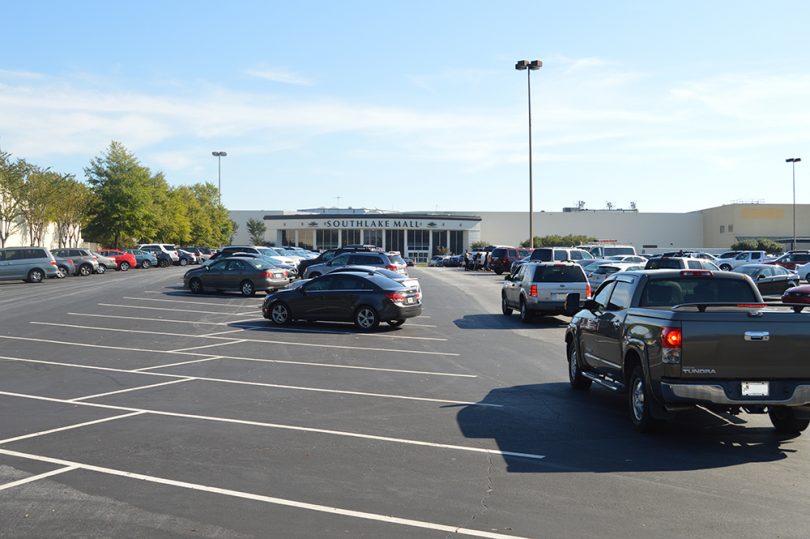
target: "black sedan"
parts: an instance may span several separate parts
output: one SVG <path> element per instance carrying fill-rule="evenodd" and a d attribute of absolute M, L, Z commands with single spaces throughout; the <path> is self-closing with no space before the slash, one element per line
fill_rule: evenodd
<path fill-rule="evenodd" d="M 286 286 L 290 281 L 286 271 L 276 268 L 261 260 L 244 257 L 229 257 L 220 259 L 211 264 L 187 271 L 184 276 L 184 286 L 194 293 L 200 293 L 207 289 L 212 289 L 217 291 L 228 290 L 238 290 L 245 296 L 253 296 L 256 291 L 273 290 Z"/>
<path fill-rule="evenodd" d="M 763 264 L 747 264 L 738 267 L 732 271 L 746 274 L 753 280 L 762 295 L 780 295 L 787 289 L 798 285 L 799 281 L 798 275 L 780 266 Z"/>
<path fill-rule="evenodd" d="M 366 331 L 376 329 L 383 320 L 393 327 L 401 326 L 407 318 L 418 316 L 422 312 L 421 294 L 417 288 L 406 286 L 377 273 L 363 272 L 349 272 L 329 273 L 313 279 L 293 289 L 278 291 L 267 296 L 262 306 L 263 316 L 278 325 L 288 324 L 294 320 L 351 321 L 361 330 Z"/>

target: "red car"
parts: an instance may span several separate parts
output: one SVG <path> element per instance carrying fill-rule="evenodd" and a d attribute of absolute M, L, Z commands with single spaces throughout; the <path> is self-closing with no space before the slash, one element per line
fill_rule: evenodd
<path fill-rule="evenodd" d="M 764 263 L 774 265 L 778 265 L 790 270 L 795 271 L 799 265 L 800 266 L 810 262 L 810 251 L 792 251 L 786 254 L 785 254 L 774 260 Z"/>
<path fill-rule="evenodd" d="M 782 294 L 782 302 L 785 303 L 810 304 L 810 285 L 801 285 L 795 287 L 789 288 Z"/>
<path fill-rule="evenodd" d="M 115 260 L 118 270 L 123 271 L 127 271 L 130 267 L 134 267 L 137 265 L 136 261 L 136 257 L 132 254 L 121 251 L 121 250 L 108 249 L 106 250 L 99 251 L 100 254 L 113 258 Z"/>

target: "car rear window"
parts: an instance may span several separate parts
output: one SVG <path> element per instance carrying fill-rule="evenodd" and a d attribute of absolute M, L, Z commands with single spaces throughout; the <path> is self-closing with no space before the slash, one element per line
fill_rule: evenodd
<path fill-rule="evenodd" d="M 755 303 L 760 301 L 751 286 L 745 280 L 704 277 L 688 277 L 675 279 L 656 279 L 647 283 L 641 297 L 640 305 L 649 307 L 664 306 L 671 306 L 686 303 Z"/>
<path fill-rule="evenodd" d="M 555 282 L 559 283 L 578 282 L 585 282 L 587 279 L 582 269 L 577 265 L 540 265 L 535 267 L 533 282 Z"/>
<path fill-rule="evenodd" d="M 646 264 L 645 269 L 682 269 L 682 264 L 680 259 L 660 258 L 651 260 Z"/>
<path fill-rule="evenodd" d="M 405 265 L 406 263 L 404 259 L 399 255 L 388 255 L 390 260 L 395 263 Z"/>
<path fill-rule="evenodd" d="M 500 258 L 506 256 L 507 250 L 502 248 L 497 248 L 492 251 L 491 256 L 493 259 L 496 258 Z"/>
<path fill-rule="evenodd" d="M 553 249 L 541 248 L 539 249 L 535 249 L 532 253 L 530 259 L 534 261 L 539 261 L 548 262 L 553 260 Z"/>

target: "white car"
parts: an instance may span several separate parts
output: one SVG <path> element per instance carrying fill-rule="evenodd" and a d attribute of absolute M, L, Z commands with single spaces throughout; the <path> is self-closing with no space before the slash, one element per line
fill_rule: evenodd
<path fill-rule="evenodd" d="M 732 259 L 720 259 L 716 261 L 721 270 L 732 270 L 740 266 L 748 264 L 761 263 L 765 262 L 768 258 L 765 251 L 743 251 Z"/>
<path fill-rule="evenodd" d="M 614 273 L 625 271 L 640 270 L 644 270 L 644 264 L 632 263 L 620 263 L 608 263 L 599 265 L 599 266 L 591 271 L 586 272 L 586 275 L 593 289 L 596 290 L 608 276 Z"/>
<path fill-rule="evenodd" d="M 630 263 L 643 264 L 647 262 L 647 258 L 642 256 L 636 255 L 614 255 L 605 257 L 608 260 L 615 261 L 625 263 Z"/>
<path fill-rule="evenodd" d="M 795 271 L 798 275 L 800 279 L 809 283 L 810 283 L 810 262 L 803 265 L 796 267 Z"/>

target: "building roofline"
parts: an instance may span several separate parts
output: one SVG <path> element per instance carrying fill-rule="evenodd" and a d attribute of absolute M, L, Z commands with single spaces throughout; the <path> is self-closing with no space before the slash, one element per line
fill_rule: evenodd
<path fill-rule="evenodd" d="M 266 215 L 262 218 L 267 221 L 273 221 L 297 219 L 328 219 L 351 220 L 360 220 L 364 219 L 373 220 L 391 219 L 420 220 L 445 220 L 468 221 L 481 221 L 482 217 L 475 215 L 469 215 L 418 213 L 396 213 L 374 214 L 347 214 L 343 213 L 329 214 L 319 214 L 297 213 L 296 214 L 274 215 Z"/>

